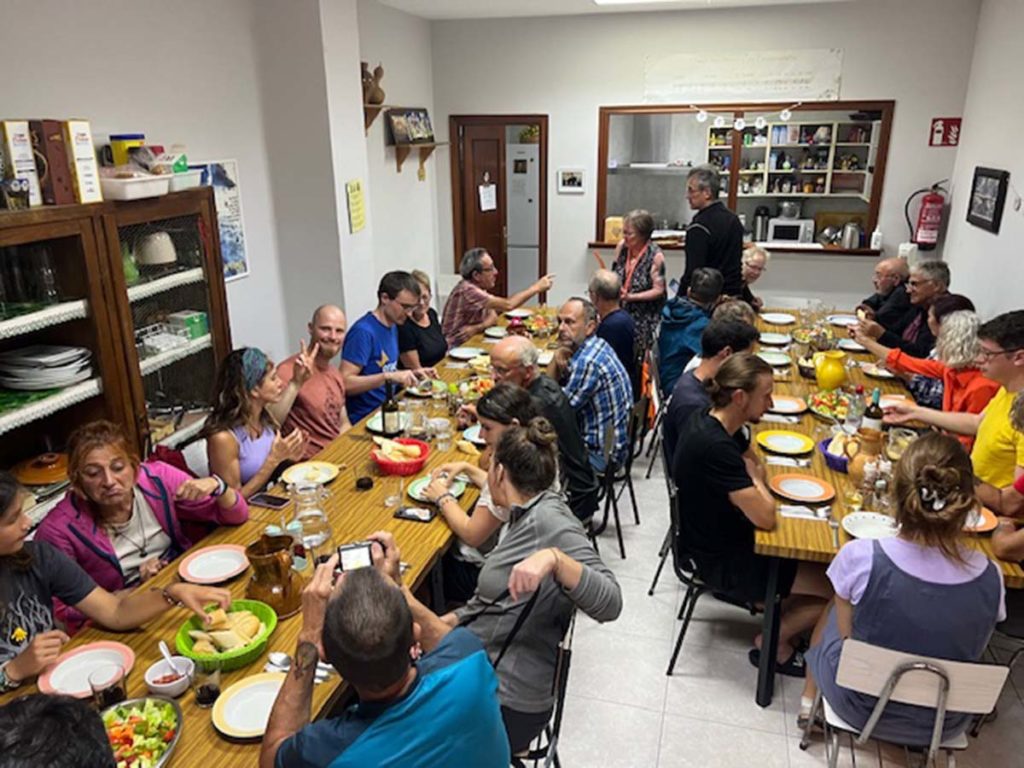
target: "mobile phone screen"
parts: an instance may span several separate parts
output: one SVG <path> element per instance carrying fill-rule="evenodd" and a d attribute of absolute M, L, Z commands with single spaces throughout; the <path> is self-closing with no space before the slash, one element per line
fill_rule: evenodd
<path fill-rule="evenodd" d="M 357 544 L 338 547 L 339 559 L 339 567 L 341 571 L 350 571 L 371 566 L 372 562 L 371 554 L 370 543 L 361 543 Z"/>
<path fill-rule="evenodd" d="M 282 509 L 290 503 L 291 500 L 271 495 L 267 493 L 258 493 L 249 498 L 249 505 L 265 507 L 275 509 Z"/>

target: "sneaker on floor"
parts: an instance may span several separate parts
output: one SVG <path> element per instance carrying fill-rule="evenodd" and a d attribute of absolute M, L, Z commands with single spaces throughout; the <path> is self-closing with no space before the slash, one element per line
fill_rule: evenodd
<path fill-rule="evenodd" d="M 795 650 L 784 663 L 776 663 L 775 668 L 776 672 L 783 675 L 798 678 L 804 678 L 806 674 L 805 663 L 804 657 L 802 652 Z M 748 658 L 753 666 L 759 667 L 760 661 L 760 649 L 752 648 L 748 654 Z"/>

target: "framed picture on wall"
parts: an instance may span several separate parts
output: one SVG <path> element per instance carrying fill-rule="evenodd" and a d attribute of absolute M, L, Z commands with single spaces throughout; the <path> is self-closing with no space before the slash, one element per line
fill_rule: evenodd
<path fill-rule="evenodd" d="M 425 108 L 396 108 L 387 111 L 389 127 L 394 145 L 404 145 L 434 142 L 434 135 L 428 112 Z"/>
<path fill-rule="evenodd" d="M 974 172 L 967 215 L 968 222 L 994 233 L 998 233 L 1006 197 L 1009 172 L 977 166 Z"/>
<path fill-rule="evenodd" d="M 584 170 L 581 168 L 563 168 L 556 171 L 557 191 L 560 194 L 583 194 L 584 190 Z"/>

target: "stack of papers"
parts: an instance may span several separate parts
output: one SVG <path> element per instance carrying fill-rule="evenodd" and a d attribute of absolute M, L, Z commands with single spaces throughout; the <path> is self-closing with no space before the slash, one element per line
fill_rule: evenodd
<path fill-rule="evenodd" d="M 66 387 L 89 379 L 92 375 L 90 350 L 80 347 L 48 345 L 36 345 L 0 354 L 0 386 L 15 390 L 44 390 Z"/>

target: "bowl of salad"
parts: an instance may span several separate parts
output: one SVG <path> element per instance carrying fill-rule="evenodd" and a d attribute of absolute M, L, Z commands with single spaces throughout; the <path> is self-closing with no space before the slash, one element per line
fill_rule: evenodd
<path fill-rule="evenodd" d="M 127 700 L 103 710 L 101 715 L 115 758 L 117 768 L 160 768 L 167 763 L 179 740 L 183 725 L 183 714 L 178 704 L 173 700 L 155 696 Z"/>

